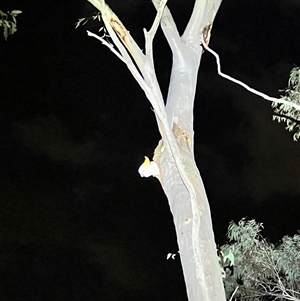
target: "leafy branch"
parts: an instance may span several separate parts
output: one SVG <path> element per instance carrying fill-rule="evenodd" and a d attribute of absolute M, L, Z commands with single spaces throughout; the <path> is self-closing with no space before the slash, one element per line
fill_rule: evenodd
<path fill-rule="evenodd" d="M 291 70 L 288 89 L 287 87 L 285 91 L 285 96 L 279 98 L 271 97 L 263 93 L 252 88 L 246 84 L 226 74 L 221 71 L 221 64 L 219 55 L 214 51 L 202 40 L 201 46 L 206 50 L 212 54 L 216 58 L 217 66 L 217 71 L 220 76 L 241 86 L 250 92 L 272 102 L 271 106 L 274 108 L 274 112 L 273 119 L 279 122 L 284 122 L 287 124 L 286 129 L 289 131 L 296 131 L 293 136 L 294 141 L 298 141 L 300 137 L 300 79 L 300 68 L 296 67 Z"/>
<path fill-rule="evenodd" d="M 78 19 L 78 20 L 75 24 L 75 28 L 76 30 L 79 26 L 83 26 L 91 20 L 96 20 L 97 18 L 100 23 L 101 21 L 101 12 L 98 12 L 97 14 L 90 17 L 82 18 Z"/>
<path fill-rule="evenodd" d="M 8 36 L 14 34 L 17 30 L 17 21 L 16 19 L 17 15 L 22 13 L 22 11 L 18 10 L 14 10 L 10 12 L 8 10 L 7 13 L 4 13 L 4 12 L 0 10 L 0 26 L 3 26 L 3 33 L 5 41 L 7 41 Z"/>
<path fill-rule="evenodd" d="M 285 104 L 271 103 L 274 110 L 275 115 L 273 115 L 273 120 L 280 122 L 286 122 L 286 129 L 291 132 L 294 131 L 293 140 L 298 141 L 300 137 L 300 111 L 293 107 Z M 288 83 L 288 87 L 284 90 L 285 94 L 282 99 L 287 101 L 291 103 L 300 104 L 300 68 L 296 67 L 291 70 L 290 74 L 290 78 Z"/>
<path fill-rule="evenodd" d="M 287 300 L 300 301 L 300 287 L 299 283 L 300 279 L 300 268 L 299 264 L 300 260 L 300 235 L 297 234 L 292 237 L 287 236 L 283 237 L 282 242 L 276 246 L 268 242 L 260 233 L 263 228 L 262 223 L 258 223 L 254 220 L 247 221 L 243 218 L 238 224 L 231 222 L 229 226 L 227 236 L 230 242 L 222 246 L 220 250 L 225 257 L 229 254 L 235 258 L 229 262 L 234 263 L 233 274 L 225 274 L 224 283 L 227 296 L 231 296 L 233 291 L 239 300 L 263 300 L 268 296 L 277 300 Z M 238 291 L 235 290 L 239 287 Z"/>

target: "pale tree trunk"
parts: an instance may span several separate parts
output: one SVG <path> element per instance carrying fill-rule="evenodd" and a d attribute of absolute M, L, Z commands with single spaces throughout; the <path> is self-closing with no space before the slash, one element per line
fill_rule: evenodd
<path fill-rule="evenodd" d="M 117 47 L 113 48 L 111 42 L 90 32 L 87 34 L 100 40 L 127 65 L 132 74 L 144 91 L 153 108 L 162 138 L 154 152 L 153 162 L 159 169 L 159 173 L 153 173 L 160 181 L 169 202 L 170 208 L 174 218 L 180 257 L 189 301 L 225 301 L 225 296 L 215 242 L 209 205 L 202 180 L 194 159 L 193 138 L 193 107 L 199 66 L 203 50 L 200 43 L 204 42 L 208 44 L 213 21 L 222 0 L 196 0 L 190 20 L 183 35 L 179 35 L 177 29 L 170 12 L 166 6 L 166 0 L 152 1 L 158 12 L 150 31 L 144 30 L 146 42 L 144 55 L 122 23 L 107 5 L 104 0 L 89 0 L 101 13 L 102 19 L 113 43 Z M 155 74 L 152 49 L 152 42 L 159 23 L 173 53 L 173 64 L 167 101 L 165 105 Z"/>

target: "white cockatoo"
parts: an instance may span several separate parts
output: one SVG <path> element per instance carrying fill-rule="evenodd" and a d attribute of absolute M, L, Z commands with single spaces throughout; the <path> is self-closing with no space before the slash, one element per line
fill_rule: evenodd
<path fill-rule="evenodd" d="M 146 155 L 143 164 L 139 167 L 138 171 L 141 177 L 148 177 L 152 176 L 156 177 L 159 176 L 160 172 L 159 173 L 159 168 L 155 162 L 150 160 Z"/>

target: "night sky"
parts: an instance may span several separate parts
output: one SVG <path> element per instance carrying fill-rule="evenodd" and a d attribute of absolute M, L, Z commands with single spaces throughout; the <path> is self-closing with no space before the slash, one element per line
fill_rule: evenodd
<path fill-rule="evenodd" d="M 167 261 L 166 255 L 177 251 L 175 231 L 167 200 L 157 180 L 153 178 L 140 178 L 137 170 L 145 155 L 150 157 L 160 138 L 150 104 L 124 64 L 97 40 L 86 35 L 86 29 L 96 33 L 101 25 L 95 20 L 75 30 L 75 23 L 80 18 L 91 16 L 97 12 L 87 1 L 34 1 L 3 0 L 0 9 L 4 11 L 16 9 L 24 11 L 17 18 L 19 31 L 5 41 L 0 39 L 1 63 L 1 113 L 0 234 L 0 300 L 7 300 L 74 300 L 131 300 L 162 300 L 187 301 L 179 258 Z M 202 58 L 195 102 L 195 156 L 209 197 L 217 245 L 225 243 L 228 223 L 232 220 L 238 221 L 243 217 L 254 218 L 265 225 L 264 235 L 275 244 L 284 235 L 294 235 L 300 227 L 299 217 L 300 203 L 300 144 L 293 142 L 291 133 L 273 121 L 270 103 L 217 75 L 214 57 L 206 51 Z M 275 97 L 279 97 L 279 90 L 286 88 L 291 68 L 300 65 L 300 4 L 298 0 L 224 0 L 214 23 L 210 47 L 220 54 L 223 72 L 244 81 L 250 86 Z M 149 29 L 155 14 L 151 1 L 141 0 L 107 1 L 143 49 L 143 27 Z M 167 94 L 171 63 L 171 53 L 160 30 L 153 43 L 157 74 L 163 94 Z M 193 0 L 169 0 L 169 6 L 181 34 L 192 10 Z"/>

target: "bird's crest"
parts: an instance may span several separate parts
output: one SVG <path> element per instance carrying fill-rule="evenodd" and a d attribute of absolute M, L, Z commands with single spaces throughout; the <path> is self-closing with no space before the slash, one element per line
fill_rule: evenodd
<path fill-rule="evenodd" d="M 146 156 L 144 156 L 145 159 L 142 165 L 144 167 L 149 167 L 151 164 L 150 159 Z"/>

